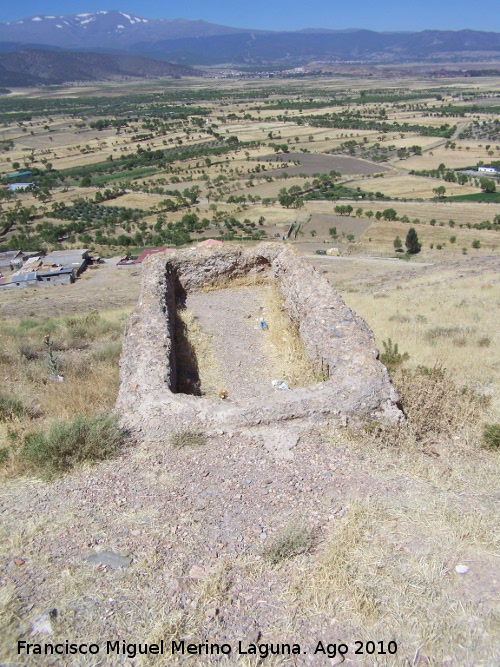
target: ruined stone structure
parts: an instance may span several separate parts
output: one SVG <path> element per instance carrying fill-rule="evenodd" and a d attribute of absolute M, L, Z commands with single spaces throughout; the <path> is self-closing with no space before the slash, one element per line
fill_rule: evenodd
<path fill-rule="evenodd" d="M 182 424 L 190 428 L 239 427 L 282 422 L 299 419 L 326 419 L 333 422 L 358 424 L 370 421 L 398 421 L 403 417 L 397 406 L 398 397 L 385 367 L 379 362 L 373 334 L 367 324 L 346 305 L 326 280 L 294 250 L 284 245 L 265 243 L 246 249 L 236 246 L 217 248 L 197 248 L 152 256 L 144 264 L 139 302 L 127 325 L 120 368 L 121 380 L 117 409 L 122 425 L 146 437 L 155 438 Z M 176 371 L 174 331 L 176 302 L 182 301 L 187 292 L 219 284 L 229 286 L 231 281 L 246 277 L 275 282 L 282 292 L 289 314 L 298 327 L 307 355 L 328 379 L 313 386 L 277 393 L 264 401 L 258 398 L 242 403 L 203 398 L 176 393 Z"/>

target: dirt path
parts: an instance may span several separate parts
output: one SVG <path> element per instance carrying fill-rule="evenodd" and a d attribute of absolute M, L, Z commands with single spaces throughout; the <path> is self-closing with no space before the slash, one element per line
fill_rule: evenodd
<path fill-rule="evenodd" d="M 260 318 L 265 316 L 264 303 L 266 287 L 244 287 L 227 289 L 204 293 L 193 293 L 188 295 L 187 307 L 194 312 L 203 331 L 211 335 L 213 349 L 218 362 L 224 386 L 220 388 L 228 391 L 228 400 L 248 399 L 273 393 L 272 381 L 273 377 L 270 361 L 264 350 L 267 332 L 260 327 Z"/>

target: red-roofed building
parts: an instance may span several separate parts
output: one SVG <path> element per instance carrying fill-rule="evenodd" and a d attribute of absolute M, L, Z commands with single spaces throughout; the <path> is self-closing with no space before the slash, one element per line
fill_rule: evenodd
<path fill-rule="evenodd" d="M 160 247 L 162 248 L 144 250 L 138 257 L 135 261 L 134 264 L 141 264 L 144 260 L 144 259 L 150 255 L 159 253 L 171 250 L 169 247 Z"/>

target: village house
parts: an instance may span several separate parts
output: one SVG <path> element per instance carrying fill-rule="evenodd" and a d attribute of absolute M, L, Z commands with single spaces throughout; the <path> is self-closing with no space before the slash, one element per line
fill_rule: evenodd
<path fill-rule="evenodd" d="M 51 285 L 71 284 L 75 281 L 76 277 L 81 274 L 92 261 L 88 249 L 75 249 L 77 250 L 54 251 L 43 258 L 39 256 L 34 256 L 27 258 L 20 251 L 11 251 L 0 254 L 0 265 L 13 271 L 10 275 L 0 275 L 0 290 Z"/>
<path fill-rule="evenodd" d="M 23 170 L 25 171 L 16 172 L 7 174 L 7 178 L 10 180 L 15 179 L 21 179 L 26 178 L 32 175 L 32 172 L 27 170 Z"/>
<path fill-rule="evenodd" d="M 53 285 L 68 284 L 75 282 L 75 271 L 71 268 L 53 267 L 49 270 L 45 270 L 41 267 L 42 270 L 37 271 L 37 279 L 38 283 L 44 283 Z"/>
<path fill-rule="evenodd" d="M 31 273 L 17 274 L 19 275 L 14 274 L 0 278 L 0 290 L 6 290 L 11 289 L 32 287 L 37 285 L 37 276 L 36 272 L 29 272 Z"/>
<path fill-rule="evenodd" d="M 3 252 L 0 252 L 0 272 L 4 273 L 8 269 L 13 270 L 16 268 L 20 268 L 23 264 L 23 258 L 26 256 L 20 251 L 7 251 Z"/>
<path fill-rule="evenodd" d="M 32 182 L 21 182 L 17 183 L 13 183 L 7 186 L 7 187 L 10 191 L 14 191 L 25 190 L 32 188 L 35 184 Z"/>
<path fill-rule="evenodd" d="M 479 167 L 478 168 L 478 172 L 481 173 L 486 173 L 491 175 L 495 175 L 499 173 L 497 169 L 495 167 L 481 166 Z"/>
<path fill-rule="evenodd" d="M 88 249 L 74 249 L 70 250 L 53 251 L 46 256 L 43 261 L 44 265 L 52 265 L 61 267 L 74 269 L 75 273 L 75 277 L 78 277 L 87 267 L 92 262 Z"/>

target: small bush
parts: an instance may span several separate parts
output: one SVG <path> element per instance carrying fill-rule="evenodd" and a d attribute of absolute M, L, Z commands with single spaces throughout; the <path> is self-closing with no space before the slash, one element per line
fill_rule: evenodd
<path fill-rule="evenodd" d="M 463 347 L 467 345 L 467 338 L 464 336 L 460 336 L 454 339 L 453 340 L 453 345 L 457 346 L 458 347 Z"/>
<path fill-rule="evenodd" d="M 478 346 L 481 347 L 489 347 L 491 343 L 491 338 L 488 336 L 483 336 L 478 339 Z"/>
<path fill-rule="evenodd" d="M 78 342 L 83 349 L 87 344 L 87 338 L 90 339 L 88 327 L 83 323 L 76 324 L 72 324 L 69 328 L 70 334 L 70 340 Z"/>
<path fill-rule="evenodd" d="M 477 249 L 478 249 L 481 247 L 481 243 L 480 240 L 476 239 L 472 241 L 472 248 Z"/>
<path fill-rule="evenodd" d="M 23 458 L 36 467 L 49 474 L 66 471 L 78 464 L 87 461 L 99 461 L 110 457 L 117 453 L 124 441 L 124 433 L 118 426 L 116 418 L 111 416 L 104 415 L 95 417 L 89 417 L 77 416 L 70 421 L 61 421 L 53 423 L 47 431 L 38 431 L 24 436 L 22 454 Z"/>
<path fill-rule="evenodd" d="M 57 377 L 60 369 L 59 359 L 54 352 L 54 346 L 53 342 L 50 338 L 50 335 L 47 335 L 44 340 L 44 344 L 46 349 L 46 361 L 50 377 Z"/>
<path fill-rule="evenodd" d="M 393 344 L 391 339 L 389 338 L 387 342 L 383 341 L 384 352 L 380 356 L 380 361 L 386 366 L 390 373 L 394 372 L 401 364 L 409 359 L 409 354 L 405 352 L 406 353 L 401 354 L 398 349 L 398 344 Z"/>
<path fill-rule="evenodd" d="M 411 317 L 407 315 L 403 315 L 399 313 L 397 313 L 389 317 L 389 321 L 395 321 L 399 323 L 410 323 L 411 321 Z"/>
<path fill-rule="evenodd" d="M 96 361 L 103 363 L 108 363 L 113 364 L 117 363 L 120 357 L 121 353 L 122 347 L 121 343 L 109 343 L 95 350 L 92 354 L 92 358 Z"/>
<path fill-rule="evenodd" d="M 311 537 L 310 532 L 305 526 L 290 525 L 281 532 L 263 551 L 263 558 L 267 561 L 274 565 L 305 552 L 310 548 L 311 542 Z"/>
<path fill-rule="evenodd" d="M 206 444 L 206 436 L 202 433 L 191 430 L 182 430 L 171 433 L 170 442 L 173 447 L 178 448 L 202 446 Z"/>
<path fill-rule="evenodd" d="M 38 322 L 36 320 L 29 318 L 25 319 L 24 319 L 19 322 L 18 327 L 19 331 L 23 332 L 24 333 L 28 331 L 37 327 L 38 326 Z"/>
<path fill-rule="evenodd" d="M 19 352 L 21 357 L 27 361 L 32 361 L 37 359 L 41 356 L 41 352 L 35 348 L 30 344 L 25 342 L 21 342 L 19 346 Z"/>
<path fill-rule="evenodd" d="M 439 325 L 428 330 L 425 335 L 425 339 L 431 343 L 435 342 L 439 339 L 446 338 L 451 338 L 455 337 L 462 338 L 466 335 L 474 332 L 474 328 L 457 326 L 441 326 Z"/>
<path fill-rule="evenodd" d="M 420 366 L 416 369 L 403 369 L 395 376 L 394 381 L 400 397 L 401 404 L 410 425 L 418 440 L 434 437 L 444 434 L 448 436 L 455 435 L 464 428 L 474 427 L 478 420 L 482 410 L 487 406 L 487 398 L 478 395 L 468 388 L 460 388 L 455 385 L 447 372 L 440 365 L 433 368 Z"/>
<path fill-rule="evenodd" d="M 483 442 L 486 447 L 492 449 L 500 449 L 500 424 L 485 424 L 483 432 Z"/>
<path fill-rule="evenodd" d="M 11 396 L 0 393 L 0 421 L 11 421 L 16 417 L 20 418 L 29 414 L 29 411 L 21 400 L 15 396 L 11 395 Z"/>

